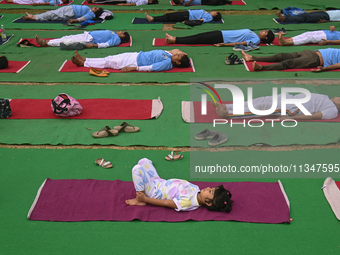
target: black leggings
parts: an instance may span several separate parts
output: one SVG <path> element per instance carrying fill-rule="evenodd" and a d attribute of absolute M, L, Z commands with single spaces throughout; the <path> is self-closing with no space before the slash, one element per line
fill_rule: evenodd
<path fill-rule="evenodd" d="M 322 11 L 318 11 L 318 12 L 305 13 L 295 16 L 291 16 L 285 17 L 285 22 L 289 22 L 304 23 L 317 23 L 321 20 L 324 20 L 329 21 L 329 16 L 327 12 Z"/>
<path fill-rule="evenodd" d="M 178 44 L 210 44 L 223 43 L 223 39 L 222 32 L 220 31 L 210 31 L 212 32 L 207 32 L 194 35 L 190 36 L 182 37 L 176 37 L 176 39 L 175 43 Z"/>
<path fill-rule="evenodd" d="M 189 20 L 189 11 L 185 11 L 183 12 L 178 12 L 168 13 L 162 16 L 156 16 L 154 17 L 154 21 L 159 22 L 169 22 L 171 21 L 176 22 L 180 22 L 184 21 Z"/>

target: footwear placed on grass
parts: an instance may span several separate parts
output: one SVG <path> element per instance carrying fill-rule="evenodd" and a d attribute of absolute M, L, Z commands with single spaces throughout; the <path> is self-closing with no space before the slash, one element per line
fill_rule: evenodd
<path fill-rule="evenodd" d="M 235 61 L 236 59 L 237 61 L 237 56 L 233 53 L 231 54 L 227 57 L 226 58 L 225 64 L 229 65 L 233 65 Z"/>
<path fill-rule="evenodd" d="M 117 136 L 119 132 L 115 129 L 111 129 L 111 128 L 107 126 L 105 127 L 99 131 L 94 132 L 92 135 L 93 137 L 98 138 L 102 138 L 112 136 Z"/>
<path fill-rule="evenodd" d="M 251 42 L 250 42 L 248 46 L 251 47 L 252 50 L 258 50 L 259 48 L 259 46 Z"/>
<path fill-rule="evenodd" d="M 115 126 L 114 129 L 115 130 L 120 133 L 121 132 L 132 133 L 137 132 L 139 131 L 139 127 L 135 127 L 125 122 L 124 122 L 119 126 Z"/>
<path fill-rule="evenodd" d="M 166 156 L 165 159 L 169 161 L 174 161 L 179 160 L 183 158 L 183 154 L 178 151 L 170 151 L 172 152 Z M 175 154 L 173 153 L 175 152 Z M 181 154 L 178 154 L 179 153 Z"/>
<path fill-rule="evenodd" d="M 95 163 L 98 165 L 103 167 L 104 168 L 112 168 L 113 166 L 111 162 L 110 161 L 106 161 L 102 158 L 97 158 L 99 159 L 96 159 Z"/>
<path fill-rule="evenodd" d="M 274 30 L 273 29 L 273 33 L 276 35 L 278 35 L 278 34 L 281 30 L 282 29 L 278 28 Z"/>
<path fill-rule="evenodd" d="M 253 50 L 252 49 L 251 47 L 240 44 L 235 44 L 234 48 L 232 49 L 235 51 L 242 51 L 242 50 L 246 52 L 249 51 Z"/>
<path fill-rule="evenodd" d="M 216 134 L 219 134 L 219 131 L 217 130 L 212 130 L 206 129 L 202 131 L 201 132 L 196 134 L 195 137 L 196 140 L 205 140 L 213 138 Z"/>
<path fill-rule="evenodd" d="M 281 28 L 281 32 L 282 31 L 284 35 L 288 33 L 287 32 L 284 28 Z"/>
<path fill-rule="evenodd" d="M 220 134 L 216 134 L 210 141 L 209 139 L 208 145 L 211 146 L 217 146 L 224 143 L 228 141 L 228 136 L 224 133 Z"/>

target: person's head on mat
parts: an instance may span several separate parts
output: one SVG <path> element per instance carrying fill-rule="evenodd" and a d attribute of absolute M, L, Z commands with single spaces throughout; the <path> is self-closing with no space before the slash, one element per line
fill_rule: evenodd
<path fill-rule="evenodd" d="M 128 32 L 123 31 L 119 31 L 115 33 L 120 37 L 121 41 L 121 43 L 124 43 L 129 42 L 130 38 L 130 36 Z"/>
<path fill-rule="evenodd" d="M 172 55 L 171 59 L 173 66 L 183 68 L 190 67 L 190 61 L 187 54 L 183 52 L 179 52 Z"/>
<path fill-rule="evenodd" d="M 223 185 L 222 185 L 212 188 L 208 187 L 200 191 L 197 196 L 197 201 L 198 199 L 199 204 L 205 206 L 208 210 L 213 211 L 230 212 L 232 209 L 232 203 L 233 201 L 231 199 L 232 195 L 229 190 L 226 190 Z"/>
<path fill-rule="evenodd" d="M 214 21 L 220 21 L 222 18 L 221 13 L 216 11 L 212 11 L 211 13 L 210 11 L 210 14 L 213 18 Z"/>
<path fill-rule="evenodd" d="M 159 3 L 158 0 L 148 0 L 148 4 L 150 5 L 151 4 L 158 4 Z"/>
<path fill-rule="evenodd" d="M 97 18 L 98 18 L 102 15 L 103 11 L 103 9 L 98 7 L 92 7 L 91 9 L 95 15 L 96 17 Z"/>
<path fill-rule="evenodd" d="M 274 32 L 273 34 L 272 30 L 267 30 L 263 29 L 265 30 L 261 30 L 258 35 L 262 42 L 268 44 L 272 43 L 274 41 L 275 37 Z"/>
<path fill-rule="evenodd" d="M 8 67 L 8 61 L 6 57 L 4 56 L 0 56 L 0 69 L 4 69 Z"/>

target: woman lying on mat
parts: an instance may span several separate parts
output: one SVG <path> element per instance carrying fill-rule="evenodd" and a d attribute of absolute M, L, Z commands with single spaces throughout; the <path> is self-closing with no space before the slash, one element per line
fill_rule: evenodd
<path fill-rule="evenodd" d="M 4 69 L 8 67 L 8 61 L 6 57 L 4 56 L 0 56 L 0 69 Z"/>
<path fill-rule="evenodd" d="M 253 61 L 253 67 L 254 71 L 267 70 L 283 70 L 287 69 L 310 68 L 318 68 L 311 71 L 316 72 L 320 72 L 330 70 L 340 69 L 340 49 L 330 48 L 325 49 L 320 49 L 315 51 L 309 50 L 305 50 L 301 52 L 285 53 L 279 53 L 274 55 L 268 56 L 252 56 L 242 51 L 242 56 L 246 62 Z M 274 64 L 264 65 L 260 65 L 255 61 L 266 62 L 280 62 Z"/>
<path fill-rule="evenodd" d="M 33 6 L 42 5 L 54 5 L 54 2 L 55 0 L 6 0 L 7 3 L 12 3 L 26 5 L 35 5 Z M 59 5 L 60 4 L 68 4 L 69 2 L 69 0 L 56 0 Z"/>
<path fill-rule="evenodd" d="M 187 54 L 178 49 L 168 51 L 158 50 L 149 51 L 145 52 L 137 52 L 125 53 L 114 55 L 108 56 L 104 58 L 88 58 L 82 57 L 76 50 L 74 55 L 71 60 L 75 65 L 80 66 L 95 68 L 107 68 L 120 70 L 124 72 L 137 71 L 166 71 L 171 69 L 174 67 L 178 67 L 183 68 L 190 67 L 190 61 Z"/>
<path fill-rule="evenodd" d="M 305 120 L 318 120 L 333 119 L 337 117 L 340 110 L 340 97 L 335 97 L 331 99 L 326 95 L 311 93 L 311 97 L 309 101 L 302 103 L 303 107 L 312 115 L 304 115 L 300 109 L 294 104 L 286 104 L 286 115 L 281 116 L 281 93 L 277 97 L 277 103 L 276 107 L 271 115 L 274 118 L 278 118 L 282 120 L 286 119 Z M 233 104 L 225 104 L 221 105 L 218 101 L 218 103 L 211 102 L 213 106 L 216 107 L 216 114 L 222 118 L 241 118 L 264 117 L 264 116 L 269 117 L 269 115 L 263 115 L 261 116 L 253 114 L 250 110 L 248 106 L 248 102 L 244 102 L 244 115 L 233 115 Z M 257 110 L 261 110 L 262 111 L 272 109 L 273 101 L 273 96 L 266 96 L 253 99 L 252 102 L 253 107 Z M 296 99 L 296 100 L 305 98 L 307 96 L 304 94 L 299 94 L 293 95 L 286 93 L 286 99 Z"/>
<path fill-rule="evenodd" d="M 136 198 L 130 199 L 125 201 L 127 205 L 145 206 L 147 203 L 159 206 L 173 208 L 177 211 L 189 211 L 197 209 L 202 205 L 206 207 L 209 210 L 213 211 L 230 212 L 232 209 L 231 193 L 221 185 L 213 188 L 208 187 L 202 190 L 197 186 L 185 180 L 175 179 L 164 180 L 159 177 L 157 172 L 152 163 L 148 158 L 142 158 L 132 170 L 132 175 L 133 181 L 136 191 Z"/>
<path fill-rule="evenodd" d="M 233 47 L 236 45 L 245 45 L 243 46 L 252 45 L 258 45 L 261 41 L 265 43 L 270 44 L 275 38 L 274 33 L 270 30 L 264 30 L 260 31 L 258 35 L 254 32 L 248 29 L 242 29 L 240 30 L 231 30 L 213 31 L 201 33 L 194 35 L 182 37 L 175 37 L 170 35 L 166 33 L 166 43 L 171 44 L 213 44 L 216 46 L 229 46 Z"/>
<path fill-rule="evenodd" d="M 108 4 L 122 6 L 136 6 L 152 4 L 158 4 L 158 0 L 88 0 L 89 3 L 100 4 Z"/>

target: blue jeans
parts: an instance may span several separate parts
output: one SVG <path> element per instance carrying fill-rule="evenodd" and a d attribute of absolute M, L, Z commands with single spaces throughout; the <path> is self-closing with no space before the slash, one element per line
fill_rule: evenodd
<path fill-rule="evenodd" d="M 321 20 L 325 20 L 329 21 L 329 16 L 326 12 L 322 11 L 319 11 L 317 12 L 303 13 L 303 14 L 295 16 L 285 16 L 285 22 L 306 23 L 317 23 Z"/>

